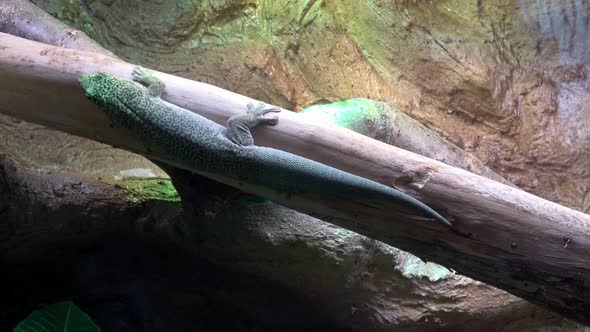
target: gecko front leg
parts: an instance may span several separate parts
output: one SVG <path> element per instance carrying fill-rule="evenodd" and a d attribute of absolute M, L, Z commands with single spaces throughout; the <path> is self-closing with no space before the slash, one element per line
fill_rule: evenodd
<path fill-rule="evenodd" d="M 278 116 L 264 116 L 269 113 L 276 113 L 282 111 L 277 107 L 272 107 L 265 110 L 265 103 L 260 103 L 256 105 L 249 103 L 247 106 L 247 110 L 246 114 L 241 114 L 230 117 L 226 124 L 226 136 L 233 142 L 239 145 L 245 146 L 254 145 L 254 141 L 250 129 L 261 123 L 272 125 L 278 124 Z"/>

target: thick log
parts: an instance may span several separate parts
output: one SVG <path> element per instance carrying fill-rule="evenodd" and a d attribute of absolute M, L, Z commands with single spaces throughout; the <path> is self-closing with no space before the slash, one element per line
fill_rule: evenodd
<path fill-rule="evenodd" d="M 430 222 L 409 221 L 386 206 L 374 211 L 363 211 L 353 202 L 337 202 L 334 198 L 310 197 L 316 204 L 311 210 L 322 204 L 322 212 L 332 214 L 331 221 L 358 232 L 391 244 L 527 299 L 546 306 L 586 324 L 590 323 L 589 287 L 590 263 L 590 216 L 548 201 L 522 191 L 368 138 L 345 129 L 307 122 L 296 114 L 282 112 L 279 125 L 260 129 L 255 132 L 257 144 L 282 149 L 400 189 L 424 201 L 451 219 L 454 225 L 450 230 Z M 78 76 L 101 71 L 129 79 L 133 65 L 106 56 L 54 47 L 0 33 L 0 111 L 18 117 L 72 133 L 122 147 L 148 155 L 140 142 L 124 130 L 110 128 L 106 117 L 85 99 L 78 83 Z M 251 99 L 213 86 L 160 73 L 156 73 L 168 84 L 164 99 L 221 123 L 230 116 L 243 111 Z M 150 157 L 167 162 L 172 161 L 170 157 L 156 151 Z M 357 212 L 360 217 L 355 223 L 345 217 Z"/>

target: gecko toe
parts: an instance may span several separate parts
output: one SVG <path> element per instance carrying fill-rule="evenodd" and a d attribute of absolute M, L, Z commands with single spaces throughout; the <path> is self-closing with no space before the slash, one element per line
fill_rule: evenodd
<path fill-rule="evenodd" d="M 270 113 L 276 113 L 281 112 L 281 109 L 278 107 L 274 107 L 267 109 L 263 110 L 263 114 Z"/>
<path fill-rule="evenodd" d="M 271 125 L 275 125 L 279 122 L 279 118 L 275 116 L 271 117 L 268 117 L 264 118 L 264 123 L 267 124 Z"/>

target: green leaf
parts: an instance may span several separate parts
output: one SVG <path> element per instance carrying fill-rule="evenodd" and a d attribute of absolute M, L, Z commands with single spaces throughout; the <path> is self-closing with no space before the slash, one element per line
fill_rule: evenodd
<path fill-rule="evenodd" d="M 39 310 L 35 310 L 24 320 L 19 323 L 13 330 L 13 332 L 100 332 L 100 328 L 94 324 L 91 318 L 73 303 L 69 301 L 65 302 L 61 302 L 49 305 Z"/>

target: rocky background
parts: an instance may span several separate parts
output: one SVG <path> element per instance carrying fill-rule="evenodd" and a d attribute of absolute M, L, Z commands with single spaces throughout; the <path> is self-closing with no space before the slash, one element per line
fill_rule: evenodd
<path fill-rule="evenodd" d="M 373 330 L 580 330 L 584 328 L 509 295 L 360 236 L 268 202 L 259 203 L 235 191 L 197 177 L 189 184 L 179 182 L 178 170 L 162 169 L 136 155 L 2 116 L 0 123 L 0 153 L 5 154 L 0 171 L 0 212 L 0 226 L 6 236 L 2 259 L 9 279 L 0 327 L 11 326 L 36 305 L 72 297 L 107 331 L 153 331 L 205 329 L 272 330 L 280 329 Z M 475 157 L 508 181 L 531 193 L 585 212 L 590 210 L 590 114 L 587 67 L 590 60 L 590 1 L 543 1 L 529 0 L 491 1 L 461 0 L 425 1 L 219 0 L 197 1 L 36 0 L 32 2 L 60 20 L 85 33 L 111 52 L 133 63 L 211 84 L 295 111 L 314 105 L 361 97 L 386 102 L 427 126 L 432 132 Z M 183 198 L 182 209 L 168 173 Z"/>
<path fill-rule="evenodd" d="M 295 111 L 317 104 L 361 97 L 388 102 L 425 124 L 468 152 L 472 152 L 488 165 L 521 188 L 540 196 L 583 211 L 590 210 L 590 143 L 587 64 L 590 60 L 588 1 L 377 1 L 266 1 L 262 0 L 156 1 L 72 1 L 32 1 L 58 18 L 83 31 L 109 50 L 130 61 L 177 75 L 209 83 Z"/>

